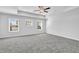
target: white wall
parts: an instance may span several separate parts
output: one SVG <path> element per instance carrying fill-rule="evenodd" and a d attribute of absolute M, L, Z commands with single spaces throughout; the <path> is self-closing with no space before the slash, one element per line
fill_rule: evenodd
<path fill-rule="evenodd" d="M 45 19 L 39 19 L 38 17 L 36 18 L 27 17 L 19 16 L 14 15 L 16 16 L 12 15 L 6 14 L 0 14 L 1 19 L 0 17 L 1 23 L 1 30 L 0 34 L 1 34 L 0 38 L 6 37 L 10 37 L 24 35 L 35 34 L 44 33 L 46 28 L 45 27 Z M 19 23 L 20 21 L 19 26 L 19 32 L 9 32 L 8 24 L 9 26 L 8 21 L 9 18 L 12 18 L 19 19 Z M 37 20 L 42 20 L 43 22 L 43 27 L 42 31 L 40 31 L 37 29 L 36 28 L 36 21 L 39 21 Z M 28 20 L 29 20 L 29 19 L 33 21 L 33 25 L 31 27 L 27 27 L 25 24 L 26 24 L 25 19 Z"/>
<path fill-rule="evenodd" d="M 69 11 L 58 14 L 53 14 L 53 11 L 51 14 L 47 16 L 48 18 L 46 25 L 48 26 L 46 26 L 47 32 L 47 33 L 60 36 L 73 39 L 78 40 L 79 40 L 79 8 L 76 8 L 76 9 Z"/>
<path fill-rule="evenodd" d="M 0 38 L 1 36 L 1 19 L 0 21 Z"/>
<path fill-rule="evenodd" d="M 45 16 L 43 15 L 34 13 L 21 10 L 16 13 L 19 15 L 28 16 L 38 18 L 36 17 L 41 18 L 45 19 Z"/>

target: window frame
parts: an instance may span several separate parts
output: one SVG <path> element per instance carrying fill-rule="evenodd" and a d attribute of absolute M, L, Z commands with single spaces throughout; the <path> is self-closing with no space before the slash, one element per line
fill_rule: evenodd
<path fill-rule="evenodd" d="M 26 26 L 32 26 L 33 25 L 33 21 L 31 20 L 26 20 Z M 30 23 L 30 24 L 29 25 L 29 23 Z"/>
<path fill-rule="evenodd" d="M 8 28 L 9 32 L 19 32 L 19 25 L 19 19 L 11 18 L 8 19 L 8 25 L 9 23 Z M 18 29 L 17 27 L 18 30 L 14 31 L 11 31 L 10 28 L 11 24 L 10 26 L 11 20 L 13 20 L 13 19 L 17 21 L 18 21 Z"/>
<path fill-rule="evenodd" d="M 43 28 L 43 24 L 42 20 L 37 20 L 37 22 L 41 23 L 40 27 L 41 25 L 41 29 L 37 29 L 39 28 L 36 29 L 41 31 Z M 36 22 L 36 26 L 39 26 L 37 24 Z"/>

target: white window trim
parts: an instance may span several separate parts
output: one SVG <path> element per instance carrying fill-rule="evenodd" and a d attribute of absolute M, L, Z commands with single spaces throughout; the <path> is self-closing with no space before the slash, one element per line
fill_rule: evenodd
<path fill-rule="evenodd" d="M 15 19 L 18 20 L 18 30 L 16 31 L 10 31 L 10 22 L 11 18 L 9 18 L 8 21 L 8 28 L 9 32 L 19 32 L 19 19 Z"/>
<path fill-rule="evenodd" d="M 42 20 L 37 20 L 37 22 L 41 22 L 41 29 L 37 29 L 40 31 L 42 31 L 43 27 L 42 28 L 43 25 Z"/>
<path fill-rule="evenodd" d="M 30 24 L 26 24 L 26 26 L 31 26 L 33 25 L 33 21 L 31 20 L 26 20 L 26 22 L 29 21 L 32 23 L 29 25 Z"/>

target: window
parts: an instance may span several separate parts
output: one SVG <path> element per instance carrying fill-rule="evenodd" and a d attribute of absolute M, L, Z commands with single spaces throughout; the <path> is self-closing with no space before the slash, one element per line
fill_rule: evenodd
<path fill-rule="evenodd" d="M 28 26 L 32 26 L 32 21 L 30 20 L 26 20 L 26 25 Z"/>
<path fill-rule="evenodd" d="M 37 29 L 42 30 L 42 21 L 37 21 Z"/>
<path fill-rule="evenodd" d="M 18 32 L 19 30 L 19 21 L 16 19 L 9 19 L 9 31 L 12 32 Z"/>

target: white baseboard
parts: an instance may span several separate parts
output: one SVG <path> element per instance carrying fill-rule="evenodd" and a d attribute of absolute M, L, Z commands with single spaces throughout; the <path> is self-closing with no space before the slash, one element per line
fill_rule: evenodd
<path fill-rule="evenodd" d="M 34 34 L 22 35 L 15 36 L 5 37 L 1 37 L 0 39 L 12 38 L 17 37 L 29 36 L 35 35 L 44 34 L 42 33 L 36 33 L 38 34 Z"/>
<path fill-rule="evenodd" d="M 46 34 L 55 35 L 61 37 L 62 37 L 74 40 L 79 41 L 79 39 L 77 38 L 66 36 L 67 35 L 55 34 L 48 33 Z"/>

